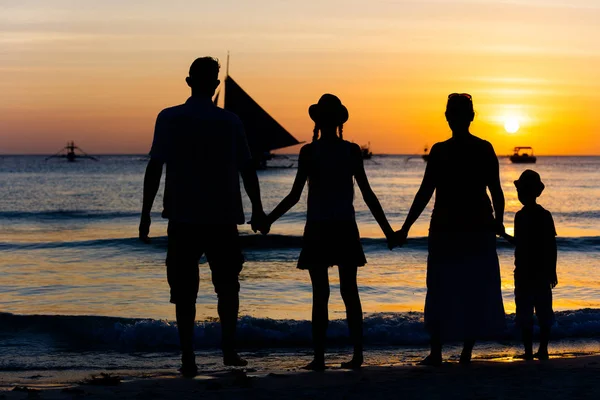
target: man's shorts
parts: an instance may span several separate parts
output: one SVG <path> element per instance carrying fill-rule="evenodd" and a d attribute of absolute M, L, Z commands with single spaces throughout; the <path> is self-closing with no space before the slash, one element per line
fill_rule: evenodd
<path fill-rule="evenodd" d="M 534 309 L 540 327 L 551 327 L 554 323 L 554 314 L 552 306 L 552 292 L 550 284 L 541 285 L 523 284 L 516 281 L 515 286 L 516 321 L 519 326 L 525 328 L 533 326 L 533 319 Z"/>
<path fill-rule="evenodd" d="M 237 224 L 219 225 L 191 224 L 170 221 L 168 227 L 168 246 L 166 262 L 167 270 L 167 277 L 171 294 L 170 302 L 176 304 L 195 303 L 199 287 L 199 259 L 205 253 L 211 270 L 211 275 L 214 289 L 218 296 L 237 295 L 240 287 L 238 278 L 243 266 L 244 259 L 241 249 Z"/>

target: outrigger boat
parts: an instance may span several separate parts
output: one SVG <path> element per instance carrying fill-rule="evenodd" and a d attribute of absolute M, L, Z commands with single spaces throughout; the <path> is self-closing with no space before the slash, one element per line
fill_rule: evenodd
<path fill-rule="evenodd" d="M 532 147 L 515 147 L 514 152 L 510 159 L 512 163 L 536 163 L 537 158 L 534 155 Z"/>
<path fill-rule="evenodd" d="M 98 162 L 98 159 L 85 153 L 81 148 L 77 147 L 74 143 L 74 141 L 69 141 L 71 142 L 67 142 L 67 145 L 55 154 L 46 158 L 45 160 L 48 160 L 52 158 L 66 158 L 68 162 L 73 162 L 79 159 L 84 158 L 91 159 Z M 76 150 L 78 151 L 83 154 L 76 154 Z"/>
<path fill-rule="evenodd" d="M 424 154 L 422 155 L 422 159 L 426 162 L 427 162 L 429 157 L 429 152 L 428 154 L 429 150 L 427 144 L 424 148 Z"/>
<path fill-rule="evenodd" d="M 301 143 L 293 136 L 272 117 L 241 88 L 233 79 L 229 74 L 229 55 L 227 61 L 226 77 L 224 83 L 224 106 L 223 108 L 236 114 L 242 120 L 253 159 L 255 160 L 257 169 L 267 169 L 267 161 L 275 157 L 271 151 L 296 145 Z M 217 105 L 220 93 L 219 91 L 213 100 L 215 105 Z"/>

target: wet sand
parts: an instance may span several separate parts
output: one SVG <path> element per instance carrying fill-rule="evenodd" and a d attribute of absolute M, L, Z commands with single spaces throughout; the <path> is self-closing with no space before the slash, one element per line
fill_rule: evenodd
<path fill-rule="evenodd" d="M 223 371 L 200 375 L 193 379 L 180 378 L 170 370 L 145 376 L 121 376 L 121 383 L 109 380 L 95 385 L 56 383 L 13 388 L 5 386 L 0 393 L 0 399 L 19 399 L 30 398 L 53 399 L 71 399 L 75 398 L 96 399 L 112 398 L 117 399 L 289 399 L 408 399 L 596 399 L 600 398 L 600 356 L 582 356 L 574 358 L 556 358 L 545 362 L 503 361 L 476 361 L 466 367 L 451 362 L 437 368 L 418 366 L 369 366 L 357 371 L 342 370 L 334 367 L 322 373 L 299 371 L 301 370 L 260 372 L 236 370 Z"/>

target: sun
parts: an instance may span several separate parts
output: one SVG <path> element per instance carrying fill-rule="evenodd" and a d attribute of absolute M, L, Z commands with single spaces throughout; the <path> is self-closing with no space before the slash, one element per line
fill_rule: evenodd
<path fill-rule="evenodd" d="M 507 133 L 515 133 L 519 130 L 520 126 L 518 119 L 514 117 L 507 117 L 504 124 L 504 127 Z"/>

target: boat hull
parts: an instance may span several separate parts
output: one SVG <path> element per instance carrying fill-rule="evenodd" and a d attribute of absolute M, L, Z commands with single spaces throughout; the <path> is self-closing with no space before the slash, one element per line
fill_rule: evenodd
<path fill-rule="evenodd" d="M 514 156 L 516 155 L 510 156 L 511 163 L 526 164 L 531 164 L 536 163 L 537 159 L 535 156 Z"/>

